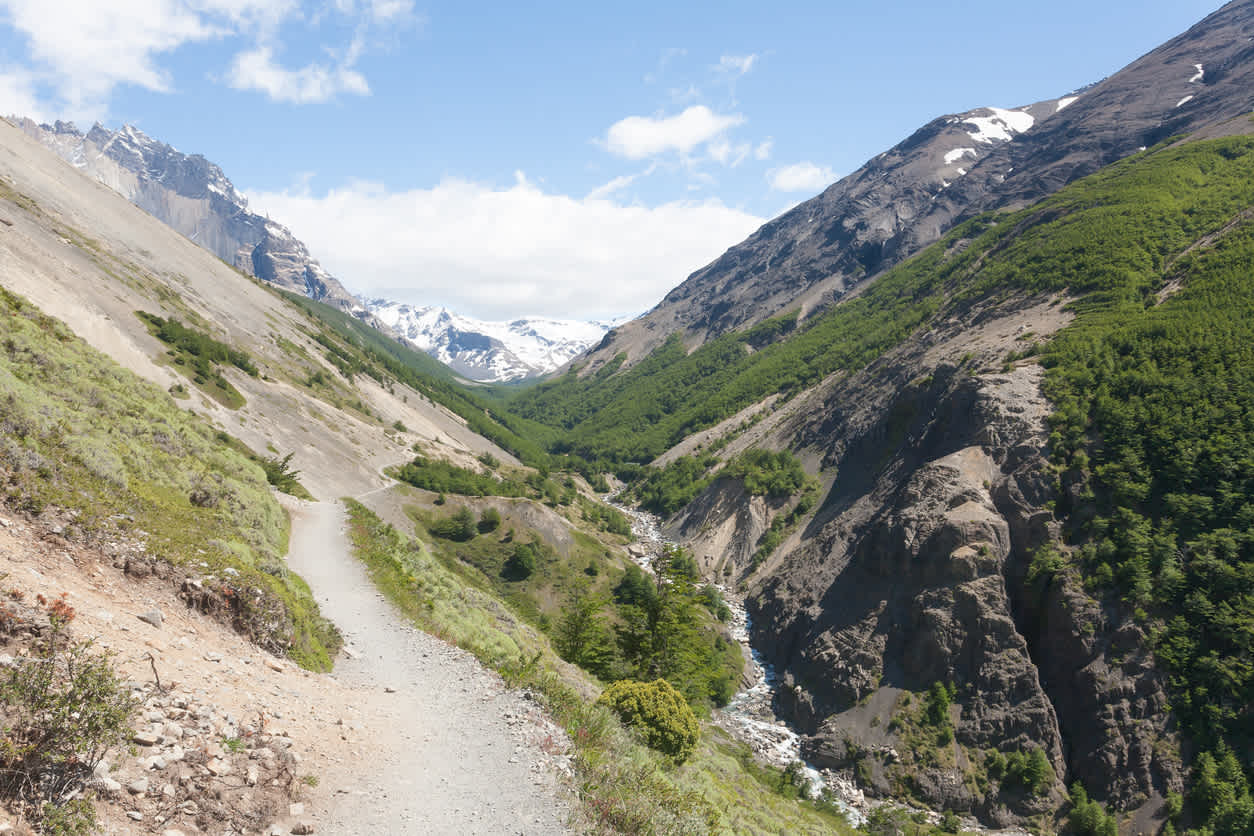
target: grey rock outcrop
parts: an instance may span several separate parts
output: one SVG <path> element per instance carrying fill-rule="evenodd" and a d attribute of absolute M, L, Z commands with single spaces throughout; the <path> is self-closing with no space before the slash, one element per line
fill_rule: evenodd
<path fill-rule="evenodd" d="M 307 247 L 282 225 L 249 210 L 247 201 L 218 166 L 199 155 L 187 155 L 129 125 L 112 132 L 97 123 L 84 135 L 73 123 L 38 124 L 27 118 L 10 117 L 18 127 L 83 172 L 127 198 L 131 202 L 238 269 L 277 286 L 332 305 L 360 317 L 371 318 L 359 301 L 311 256 Z"/>

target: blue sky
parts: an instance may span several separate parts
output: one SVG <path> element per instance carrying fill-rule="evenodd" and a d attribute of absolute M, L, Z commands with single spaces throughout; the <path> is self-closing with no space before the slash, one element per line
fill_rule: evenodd
<path fill-rule="evenodd" d="M 492 318 L 531 314 L 588 318 L 641 312 L 686 276 L 782 210 L 814 194 L 935 116 L 985 105 L 1011 107 L 1057 96 L 1111 73 L 1219 7 L 1215 0 L 1058 0 L 1050 4 L 993 2 L 763 3 L 490 3 L 393 0 L 0 0 L 0 100 L 5 112 L 137 126 L 157 138 L 217 162 L 258 209 L 287 224 L 350 289 Z"/>

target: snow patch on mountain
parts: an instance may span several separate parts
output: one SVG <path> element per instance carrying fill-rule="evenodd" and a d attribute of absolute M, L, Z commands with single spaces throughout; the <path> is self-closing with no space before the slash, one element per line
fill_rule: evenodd
<path fill-rule="evenodd" d="M 527 317 L 504 322 L 484 321 L 457 314 L 439 306 L 417 306 L 381 299 L 366 300 L 367 309 L 410 343 L 469 378 L 480 382 L 512 382 L 548 373 L 559 368 L 601 340 L 610 329 L 621 322 L 589 322 Z"/>
<path fill-rule="evenodd" d="M 944 155 L 944 161 L 947 165 L 952 164 L 965 156 L 969 156 L 976 159 L 979 156 L 974 148 L 964 147 L 951 150 Z"/>
<path fill-rule="evenodd" d="M 1030 130 L 1035 123 L 1035 118 L 1025 112 L 989 107 L 992 116 L 980 116 L 964 117 L 963 124 L 973 127 L 967 132 L 977 142 L 989 144 L 996 142 L 1010 141 L 1014 135 Z"/>

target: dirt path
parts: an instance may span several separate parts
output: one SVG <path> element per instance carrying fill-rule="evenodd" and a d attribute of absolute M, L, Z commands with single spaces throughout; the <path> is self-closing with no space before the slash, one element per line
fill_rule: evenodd
<path fill-rule="evenodd" d="M 483 669 L 472 656 L 404 623 L 371 584 L 363 567 L 350 553 L 345 530 L 346 514 L 337 503 L 294 503 L 289 564 L 309 582 L 324 614 L 341 627 L 348 650 L 336 665 L 335 676 L 348 687 L 359 690 L 372 733 L 359 740 L 363 745 L 324 769 L 318 790 L 310 799 L 312 817 L 325 833 L 502 834 L 563 834 L 568 814 L 553 766 L 555 745 L 536 705 L 517 692 L 508 691 L 496 675 Z"/>

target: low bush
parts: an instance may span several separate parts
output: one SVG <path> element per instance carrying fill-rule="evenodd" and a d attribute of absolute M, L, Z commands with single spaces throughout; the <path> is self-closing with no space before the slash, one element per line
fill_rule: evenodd
<path fill-rule="evenodd" d="M 75 612 L 62 598 L 48 603 L 40 596 L 49 624 L 46 634 L 32 644 L 29 655 L 9 669 L 0 681 L 0 701 L 3 705 L 0 721 L 0 796 L 12 801 L 19 810 L 50 833 L 88 833 L 96 826 L 92 805 L 71 800 L 111 748 L 124 743 L 129 733 L 128 721 L 137 705 L 112 669 L 109 656 L 95 651 L 89 641 L 75 642 L 68 636 L 67 627 Z"/>
<path fill-rule="evenodd" d="M 616 682 L 604 691 L 598 701 L 610 707 L 624 723 L 636 729 L 650 747 L 671 757 L 677 764 L 685 762 L 695 749 L 700 732 L 696 717 L 682 695 L 663 678 L 649 683 L 631 680 Z"/>

